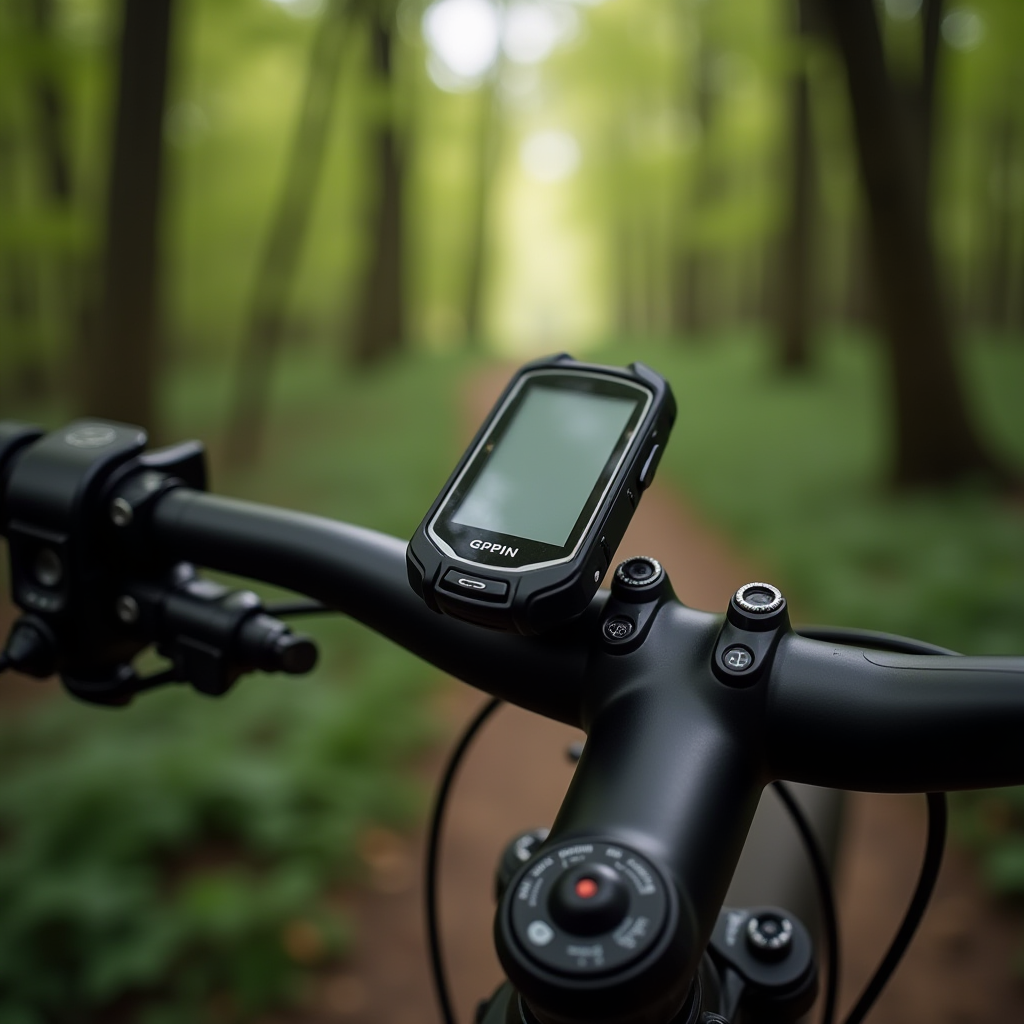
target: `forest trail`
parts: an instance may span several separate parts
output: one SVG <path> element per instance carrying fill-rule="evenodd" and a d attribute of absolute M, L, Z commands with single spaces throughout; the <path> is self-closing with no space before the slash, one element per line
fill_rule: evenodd
<path fill-rule="evenodd" d="M 491 941 L 494 869 L 507 841 L 523 829 L 550 824 L 573 773 L 565 750 L 580 733 L 508 706 L 492 719 L 468 754 L 453 790 L 442 850 L 440 909 L 443 948 L 459 1024 L 471 1024 L 478 1001 L 491 993 L 502 978 Z M 306 1008 L 275 1016 L 265 1024 L 434 1024 L 439 1020 L 429 970 L 423 923 L 421 873 L 423 830 L 409 840 L 385 832 L 367 837 L 368 888 L 347 891 L 339 901 L 355 920 L 357 940 L 353 955 L 343 966 L 318 978 Z M 874 1024 L 990 1024 L 1024 1020 L 1024 989 L 1009 976 L 1010 959 L 1019 939 L 1019 924 L 984 897 L 962 854 L 949 850 L 933 902 L 917 939 L 869 1020 Z M 895 931 L 913 887 L 924 843 L 923 799 L 911 797 L 855 795 L 848 803 L 837 877 L 844 972 L 839 1007 L 851 1006 Z M 656 480 L 641 502 L 616 558 L 651 553 L 663 564 L 681 601 L 696 608 L 723 609 L 739 584 L 761 578 L 756 562 L 744 558 L 663 481 Z M 510 374 L 508 366 L 473 375 L 465 391 L 465 440 L 472 435 Z M 438 702 L 442 717 L 453 739 L 485 698 L 459 683 L 445 684 Z M 445 755 L 441 750 L 423 764 L 424 785 L 433 786 Z"/>

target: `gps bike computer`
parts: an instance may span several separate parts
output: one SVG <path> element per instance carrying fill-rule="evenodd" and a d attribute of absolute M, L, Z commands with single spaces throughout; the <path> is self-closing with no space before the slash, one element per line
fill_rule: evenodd
<path fill-rule="evenodd" d="M 538 633 L 577 616 L 587 607 L 610 563 L 642 493 L 651 482 L 675 417 L 675 402 L 667 382 L 641 363 L 623 369 L 584 364 L 564 355 L 526 365 L 512 379 L 417 530 L 406 553 L 412 587 L 435 610 L 482 625 L 524 633 Z"/>

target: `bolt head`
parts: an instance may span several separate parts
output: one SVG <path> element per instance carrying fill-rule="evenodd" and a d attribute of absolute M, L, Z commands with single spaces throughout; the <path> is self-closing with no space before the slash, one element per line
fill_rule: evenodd
<path fill-rule="evenodd" d="M 111 503 L 109 511 L 112 523 L 117 527 L 122 528 L 131 524 L 134 514 L 132 506 L 122 496 L 114 499 Z"/>

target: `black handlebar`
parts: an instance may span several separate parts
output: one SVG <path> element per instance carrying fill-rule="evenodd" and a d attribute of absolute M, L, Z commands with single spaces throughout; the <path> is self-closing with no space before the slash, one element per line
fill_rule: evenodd
<path fill-rule="evenodd" d="M 595 654 L 596 634 L 607 592 L 600 592 L 586 615 L 552 637 L 531 638 L 485 630 L 430 611 L 408 585 L 404 542 L 380 533 L 318 517 L 178 488 L 161 497 L 152 517 L 152 544 L 166 559 L 185 560 L 302 592 L 361 622 L 444 671 L 477 688 L 545 716 L 589 730 L 587 764 L 594 759 L 603 720 L 621 723 L 613 732 L 643 737 L 642 750 L 608 752 L 610 763 L 642 766 L 649 778 L 665 777 L 667 765 L 649 764 L 648 750 L 667 721 L 679 716 L 664 739 L 674 758 L 686 757 L 681 737 L 706 730 L 694 752 L 702 757 L 715 736 L 741 757 L 760 786 L 775 778 L 846 789 L 883 792 L 945 791 L 1016 784 L 1024 780 L 1024 758 L 1018 742 L 1024 731 L 1024 657 L 937 657 L 866 650 L 788 634 L 780 640 L 769 679 L 754 689 L 724 687 L 709 671 L 710 653 L 723 618 L 672 603 L 664 608 L 644 645 L 625 661 L 618 654 Z M 670 681 L 663 706 L 653 700 L 651 687 L 663 676 Z M 614 792 L 613 779 L 599 789 L 606 796 Z"/>
<path fill-rule="evenodd" d="M 430 611 L 413 593 L 407 580 L 404 543 L 373 531 L 178 488 L 161 499 L 152 519 L 153 539 L 163 554 L 280 585 L 307 594 L 357 619 L 453 676 L 522 707 L 587 730 L 587 745 L 551 833 L 551 842 L 596 835 L 619 841 L 661 865 L 675 881 L 680 898 L 677 970 L 692 977 L 715 924 L 763 786 L 775 779 L 870 791 L 936 791 L 1011 784 L 1024 780 L 1024 760 L 1018 738 L 1024 730 L 1024 658 L 941 657 L 886 653 L 811 640 L 790 632 L 781 637 L 770 673 L 754 687 L 725 686 L 709 667 L 724 616 L 692 610 L 671 599 L 662 606 L 642 646 L 625 657 L 600 643 L 606 591 L 601 591 L 584 617 L 552 637 L 534 638 L 491 632 Z"/>
<path fill-rule="evenodd" d="M 585 621 L 575 625 L 571 633 L 580 637 L 578 643 L 495 633 L 431 611 L 413 592 L 408 581 L 404 542 L 378 532 L 313 516 L 178 488 L 161 498 L 152 516 L 152 544 L 167 559 L 193 561 L 203 566 L 271 583 L 310 596 L 362 623 L 444 671 L 475 687 L 553 719 L 578 726 L 586 666 Z"/>
<path fill-rule="evenodd" d="M 938 657 L 865 650 L 828 644 L 793 635 L 783 639 L 776 656 L 764 730 L 769 743 L 768 762 L 775 777 L 839 788 L 881 792 L 938 792 L 1018 784 L 1024 776 L 1024 754 L 1020 743 L 1024 722 L 1024 657 Z"/>

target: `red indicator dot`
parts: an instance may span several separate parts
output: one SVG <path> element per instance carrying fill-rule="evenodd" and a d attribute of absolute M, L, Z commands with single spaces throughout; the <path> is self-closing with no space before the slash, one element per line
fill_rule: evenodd
<path fill-rule="evenodd" d="M 598 886 L 595 880 L 586 877 L 581 879 L 576 883 L 575 888 L 576 895 L 583 899 L 588 899 L 593 897 L 597 892 Z"/>

